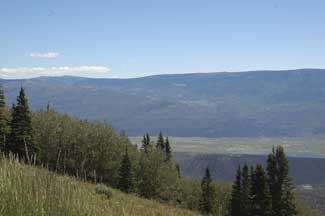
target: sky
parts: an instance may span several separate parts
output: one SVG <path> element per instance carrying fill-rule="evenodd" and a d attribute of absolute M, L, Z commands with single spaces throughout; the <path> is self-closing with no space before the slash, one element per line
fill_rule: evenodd
<path fill-rule="evenodd" d="M 120 78 L 137 77 L 157 74 L 178 73 L 261 70 L 278 70 L 304 68 L 325 68 L 325 0 L 319 0 L 127 0 L 91 0 L 0 0 L 0 78 L 10 79 L 43 76 L 76 75 L 74 76 Z"/>

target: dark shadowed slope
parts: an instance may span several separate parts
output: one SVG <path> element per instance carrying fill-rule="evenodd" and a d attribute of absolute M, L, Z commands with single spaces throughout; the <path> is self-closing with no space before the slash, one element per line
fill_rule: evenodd
<path fill-rule="evenodd" d="M 45 108 L 49 99 L 57 111 L 65 112 L 77 117 L 92 119 L 106 120 L 110 122 L 118 129 L 125 129 L 131 136 L 140 135 L 146 132 L 156 133 L 161 130 L 173 136 L 238 137 L 275 136 L 299 136 L 321 134 L 325 134 L 325 121 L 319 116 L 325 116 L 325 70 L 309 69 L 282 71 L 269 71 L 234 73 L 219 73 L 168 75 L 163 75 L 131 79 L 92 79 L 72 77 L 57 77 L 51 78 L 45 77 L 27 80 L 0 80 L 4 84 L 9 104 L 14 100 L 21 84 L 25 87 L 33 109 Z"/>
<path fill-rule="evenodd" d="M 207 154 L 176 153 L 174 154 L 174 158 L 180 166 L 182 174 L 187 177 L 192 177 L 200 179 L 204 175 L 204 171 L 207 166 L 210 167 L 213 174 L 214 179 L 223 182 L 234 182 L 234 174 L 239 165 L 248 164 L 248 165 L 265 164 L 267 158 L 266 155 L 247 155 L 243 154 L 239 155 Z M 289 157 L 290 167 L 290 172 L 293 180 L 295 184 L 318 184 L 325 183 L 325 173 L 319 171 L 325 169 L 325 158 L 311 158 Z"/>

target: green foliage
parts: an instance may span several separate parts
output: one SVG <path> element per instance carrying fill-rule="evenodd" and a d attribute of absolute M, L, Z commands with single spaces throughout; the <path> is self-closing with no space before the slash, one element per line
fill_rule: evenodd
<path fill-rule="evenodd" d="M 104 184 L 97 184 L 95 188 L 96 193 L 99 194 L 105 195 L 106 198 L 109 199 L 111 198 L 113 194 L 111 189 Z"/>
<path fill-rule="evenodd" d="M 166 161 L 169 161 L 167 162 L 171 161 L 172 157 L 172 151 L 168 137 L 166 137 L 166 140 L 164 146 L 165 144 L 165 151 L 166 157 Z"/>
<path fill-rule="evenodd" d="M 158 136 L 158 139 L 156 145 L 157 149 L 162 150 L 160 151 L 165 151 L 165 143 L 164 138 L 162 132 L 160 132 Z"/>
<path fill-rule="evenodd" d="M 191 211 L 179 209 L 170 205 L 163 204 L 153 201 L 146 200 L 133 195 L 125 194 L 101 184 L 97 185 L 86 183 L 70 177 L 53 173 L 39 167 L 23 165 L 14 159 L 5 159 L 0 156 L 0 215 L 7 216 L 42 216 L 46 215 L 57 216 L 67 215 L 76 216 L 82 215 L 93 216 L 158 216 L 164 215 L 175 216 L 192 216 L 200 214 Z"/>
<path fill-rule="evenodd" d="M 272 199 L 272 206 L 274 214 L 280 216 L 292 216 L 297 214 L 295 203 L 295 198 L 293 194 L 293 186 L 291 180 L 289 176 L 289 164 L 284 151 L 283 147 L 279 146 L 275 149 L 273 147 L 272 153 L 268 157 L 267 166 L 268 178 L 268 182 Z"/>
<path fill-rule="evenodd" d="M 200 200 L 200 209 L 202 213 L 207 214 L 211 214 L 215 213 L 216 209 L 216 192 L 211 175 L 209 168 L 207 166 L 205 174 L 201 182 L 201 188 L 202 192 Z"/>
<path fill-rule="evenodd" d="M 257 165 L 255 169 L 252 166 L 249 176 L 249 169 L 246 164 L 242 170 L 238 168 L 236 180 L 233 185 L 233 189 L 231 198 L 229 211 L 231 216 L 247 216 L 254 215 L 277 216 L 290 216 L 297 215 L 296 204 L 295 198 L 293 194 L 293 186 L 289 177 L 289 165 L 284 152 L 283 148 L 280 146 L 275 149 L 273 148 L 272 154 L 269 155 L 267 161 L 267 175 L 261 165 Z"/>
<path fill-rule="evenodd" d="M 237 170 L 236 179 L 232 187 L 231 199 L 230 200 L 229 210 L 230 216 L 237 216 L 241 215 L 241 210 L 242 205 L 241 204 L 242 186 L 242 175 L 240 165 Z"/>
<path fill-rule="evenodd" d="M 8 127 L 7 116 L 6 107 L 4 91 L 1 85 L 0 86 L 0 149 L 5 150 L 6 139 L 8 132 Z"/>
<path fill-rule="evenodd" d="M 241 216 L 250 216 L 251 212 L 251 191 L 252 185 L 250 173 L 248 166 L 245 164 L 242 170 L 242 174 L 241 193 L 240 199 L 241 205 L 240 203 L 241 210 Z"/>
<path fill-rule="evenodd" d="M 127 149 L 123 157 L 119 171 L 118 184 L 117 186 L 121 191 L 129 193 L 134 191 L 134 177 L 132 164 L 129 157 Z"/>
<path fill-rule="evenodd" d="M 33 156 L 38 153 L 39 149 L 36 146 L 33 139 L 31 114 L 29 108 L 28 101 L 23 88 L 21 88 L 19 95 L 17 98 L 17 104 L 12 106 L 12 118 L 10 124 L 10 130 L 8 150 L 14 153 L 19 155 L 20 158 L 24 158 L 26 161 L 30 161 Z"/>
<path fill-rule="evenodd" d="M 251 194 L 252 200 L 251 215 L 268 216 L 272 216 L 272 205 L 271 196 L 269 192 L 267 181 L 267 178 L 264 170 L 262 166 L 261 165 L 257 165 L 253 175 L 252 176 L 252 185 Z"/>
<path fill-rule="evenodd" d="M 152 147 L 150 137 L 150 136 L 147 132 L 147 134 L 143 136 L 142 144 L 142 148 L 146 154 L 147 153 L 149 152 Z"/>

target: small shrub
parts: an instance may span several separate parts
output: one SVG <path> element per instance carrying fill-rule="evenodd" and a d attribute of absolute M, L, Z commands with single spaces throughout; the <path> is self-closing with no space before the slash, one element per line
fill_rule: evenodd
<path fill-rule="evenodd" d="M 103 184 L 97 184 L 95 190 L 97 194 L 100 194 L 105 195 L 107 199 L 110 199 L 112 196 L 112 192 L 110 188 Z"/>

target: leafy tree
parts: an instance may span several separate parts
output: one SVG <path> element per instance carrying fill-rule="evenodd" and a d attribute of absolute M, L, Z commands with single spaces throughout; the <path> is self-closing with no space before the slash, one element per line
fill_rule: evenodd
<path fill-rule="evenodd" d="M 1 85 L 0 86 L 0 149 L 5 150 L 6 139 L 7 131 L 7 124 L 6 107 L 4 91 Z"/>
<path fill-rule="evenodd" d="M 240 197 L 241 215 L 242 216 L 250 216 L 251 208 L 251 196 L 250 198 L 251 192 L 251 182 L 249 170 L 248 166 L 245 164 L 242 171 L 241 197 Z"/>
<path fill-rule="evenodd" d="M 274 215 L 281 216 L 292 216 L 297 214 L 295 203 L 295 199 L 293 193 L 293 187 L 291 179 L 289 176 L 289 163 L 284 152 L 283 147 L 279 146 L 275 150 L 273 147 L 272 153 L 268 156 L 267 165 L 268 183 L 272 199 L 272 204 Z"/>
<path fill-rule="evenodd" d="M 147 153 L 142 153 L 139 164 L 138 182 L 138 186 L 139 194 L 144 197 L 147 198 L 153 198 L 158 196 L 158 167 L 159 167 L 158 163 L 159 163 L 156 159 L 154 150 Z"/>
<path fill-rule="evenodd" d="M 202 192 L 200 202 L 200 208 L 201 212 L 207 214 L 213 214 L 216 208 L 216 193 L 215 188 L 213 184 L 213 181 L 211 175 L 210 170 L 207 166 L 206 170 L 205 175 L 201 182 L 201 188 Z"/>
<path fill-rule="evenodd" d="M 19 95 L 17 98 L 17 104 L 13 105 L 12 112 L 12 118 L 10 124 L 10 129 L 11 129 L 9 138 L 10 144 L 8 147 L 10 151 L 18 155 L 28 161 L 30 160 L 32 155 L 36 154 L 38 152 L 38 148 L 34 145 L 32 135 L 32 129 L 31 114 L 29 108 L 28 101 L 26 97 L 25 92 L 23 88 L 21 88 Z"/>
<path fill-rule="evenodd" d="M 232 187 L 231 199 L 230 200 L 229 210 L 230 216 L 240 216 L 241 214 L 241 203 L 242 185 L 242 178 L 241 167 L 239 166 L 237 170 L 236 179 Z"/>
<path fill-rule="evenodd" d="M 272 216 L 272 203 L 271 196 L 269 192 L 267 181 L 267 178 L 264 170 L 261 165 L 257 165 L 254 174 L 252 178 L 252 185 L 251 194 L 252 200 L 251 215 L 262 216 Z"/>
<path fill-rule="evenodd" d="M 164 146 L 165 146 L 166 160 L 168 162 L 170 162 L 172 158 L 172 151 L 168 137 L 166 137 L 166 140 Z"/>
<path fill-rule="evenodd" d="M 118 188 L 122 191 L 129 193 L 134 191 L 134 178 L 133 174 L 132 165 L 128 154 L 128 150 L 126 149 L 125 153 L 122 160 L 120 169 L 119 169 Z"/>
<path fill-rule="evenodd" d="M 165 145 L 164 138 L 162 132 L 160 132 L 158 136 L 158 139 L 156 145 L 157 149 L 162 150 L 160 151 L 165 151 Z"/>

